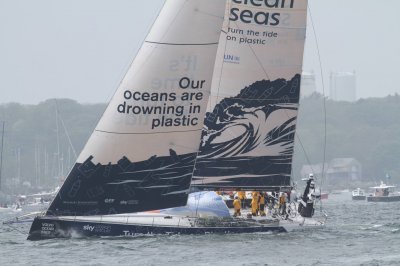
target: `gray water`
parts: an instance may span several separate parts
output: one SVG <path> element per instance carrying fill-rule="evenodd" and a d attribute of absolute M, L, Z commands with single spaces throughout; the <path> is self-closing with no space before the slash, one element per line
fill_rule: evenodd
<path fill-rule="evenodd" d="M 188 236 L 142 236 L 131 238 L 107 238 L 55 240 L 49 240 L 33 242 L 25 240 L 30 224 L 9 226 L 0 225 L 0 265 L 186 265 L 361 265 L 365 266 L 386 265 L 400 265 L 400 203 L 371 203 L 360 201 L 352 201 L 349 193 L 338 195 L 330 195 L 323 205 L 324 209 L 329 215 L 326 227 L 322 229 L 279 234 L 275 233 L 260 234 L 222 235 Z M 17 214 L 13 213 L 0 213 L 1 220 Z"/>

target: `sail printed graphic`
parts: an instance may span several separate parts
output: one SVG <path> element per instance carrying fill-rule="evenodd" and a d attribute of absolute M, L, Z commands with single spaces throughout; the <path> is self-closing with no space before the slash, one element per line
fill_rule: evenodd
<path fill-rule="evenodd" d="M 230 1 L 224 23 L 224 32 L 218 52 L 208 111 L 205 119 L 199 156 L 196 163 L 193 186 L 207 189 L 236 188 L 266 190 L 276 190 L 290 186 L 290 177 L 300 90 L 300 76 L 302 64 L 305 35 L 307 0 L 296 1 L 275 1 L 277 5 L 257 3 L 253 5 L 251 1 Z M 261 22 L 261 17 L 274 19 Z M 243 17 L 237 14 L 248 14 Z M 254 15 L 251 19 L 250 14 Z"/>
<path fill-rule="evenodd" d="M 181 206 L 186 204 L 190 182 L 199 145 L 202 126 L 211 85 L 212 73 L 226 4 L 224 0 L 167 0 L 160 14 L 131 66 L 64 184 L 47 212 L 52 215 L 97 215 L 143 211 Z"/>
<path fill-rule="evenodd" d="M 272 155 L 278 152 L 280 155 L 292 152 L 293 136 L 295 131 L 295 127 L 294 123 L 295 117 L 289 115 L 297 110 L 299 95 L 300 75 L 296 75 L 292 80 L 288 81 L 281 79 L 273 82 L 267 81 L 259 81 L 250 86 L 243 89 L 237 97 L 225 99 L 215 107 L 213 113 L 207 113 L 202 138 L 201 150 L 199 158 L 213 158 L 243 156 L 258 156 L 262 153 L 269 152 L 273 152 Z M 278 120 L 277 115 L 288 116 Z M 262 146 L 269 146 L 268 150 L 264 151 Z M 277 99 L 284 99 L 284 102 Z M 225 131 L 230 131 L 230 133 L 225 133 Z M 274 118 L 276 122 L 272 121 Z M 237 134 L 230 134 L 233 132 Z"/>
<path fill-rule="evenodd" d="M 226 98 L 220 103 L 216 105 L 212 113 L 207 113 L 202 137 L 202 141 L 196 167 L 196 181 L 201 181 L 204 187 L 227 187 L 232 185 L 244 188 L 262 187 L 267 188 L 288 186 L 290 182 L 290 176 L 298 103 L 299 95 L 300 75 L 296 75 L 292 80 L 288 81 L 281 79 L 273 82 L 267 81 L 260 81 L 242 90 L 238 97 Z M 286 99 L 285 103 L 275 99 Z M 224 180 L 218 179 L 218 175 L 222 176 Z M 267 93 L 270 97 L 264 97 Z M 202 179 L 197 178 L 199 175 Z"/>

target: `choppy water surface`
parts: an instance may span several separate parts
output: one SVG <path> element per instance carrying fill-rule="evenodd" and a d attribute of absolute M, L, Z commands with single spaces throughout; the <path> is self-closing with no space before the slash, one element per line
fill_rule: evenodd
<path fill-rule="evenodd" d="M 340 195 L 329 195 L 330 199 L 324 202 L 323 206 L 329 215 L 328 224 L 324 229 L 278 234 L 207 235 L 203 236 L 142 236 L 134 238 L 110 238 L 51 240 L 32 242 L 25 240 L 30 224 L 17 225 L 13 228 L 0 224 L 0 265 L 361 265 L 365 266 L 386 265 L 400 265 L 400 203 L 372 203 L 352 201 L 349 193 Z M 1 212 L 0 216 L 2 220 L 17 214 L 10 212 Z"/>

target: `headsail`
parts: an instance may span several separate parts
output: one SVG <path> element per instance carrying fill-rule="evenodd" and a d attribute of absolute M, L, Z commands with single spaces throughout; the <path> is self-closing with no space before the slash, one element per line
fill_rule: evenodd
<path fill-rule="evenodd" d="M 263 1 L 231 0 L 228 6 L 216 62 L 210 99 L 203 130 L 199 156 L 196 165 L 193 186 L 205 189 L 236 188 L 266 190 L 281 189 L 290 186 L 290 177 L 300 90 L 300 85 L 307 16 L 307 0 L 285 0 Z"/>
<path fill-rule="evenodd" d="M 61 189 L 47 212 L 50 215 L 96 215 L 144 211 L 185 205 L 198 149 L 203 121 L 211 84 L 212 74 L 225 8 L 225 0 L 167 0 L 163 8 L 134 61 Z"/>

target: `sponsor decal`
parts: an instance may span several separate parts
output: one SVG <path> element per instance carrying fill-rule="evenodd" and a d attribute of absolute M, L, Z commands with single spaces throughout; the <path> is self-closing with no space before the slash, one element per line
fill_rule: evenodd
<path fill-rule="evenodd" d="M 88 225 L 84 225 L 83 228 L 84 231 L 89 231 L 95 233 L 110 233 L 111 231 L 111 226 L 107 225 L 94 225 L 86 224 Z"/>
<path fill-rule="evenodd" d="M 41 234 L 44 235 L 50 235 L 55 232 L 55 225 L 51 223 L 42 223 L 41 230 Z"/>
<path fill-rule="evenodd" d="M 93 231 L 95 227 L 90 225 L 86 225 L 84 226 L 83 227 L 84 232 L 85 231 L 89 231 L 93 232 Z"/>
<path fill-rule="evenodd" d="M 235 55 L 225 54 L 224 57 L 224 62 L 227 63 L 239 64 L 240 62 L 240 57 Z"/>
<path fill-rule="evenodd" d="M 140 202 L 137 200 L 127 200 L 129 201 L 124 200 L 122 201 L 120 201 L 120 205 L 136 205 Z"/>
<path fill-rule="evenodd" d="M 134 233 L 133 233 L 129 231 L 123 231 L 122 237 L 123 236 L 134 236 Z"/>
<path fill-rule="evenodd" d="M 111 204 L 114 203 L 115 199 L 106 199 L 103 201 L 107 204 Z"/>

